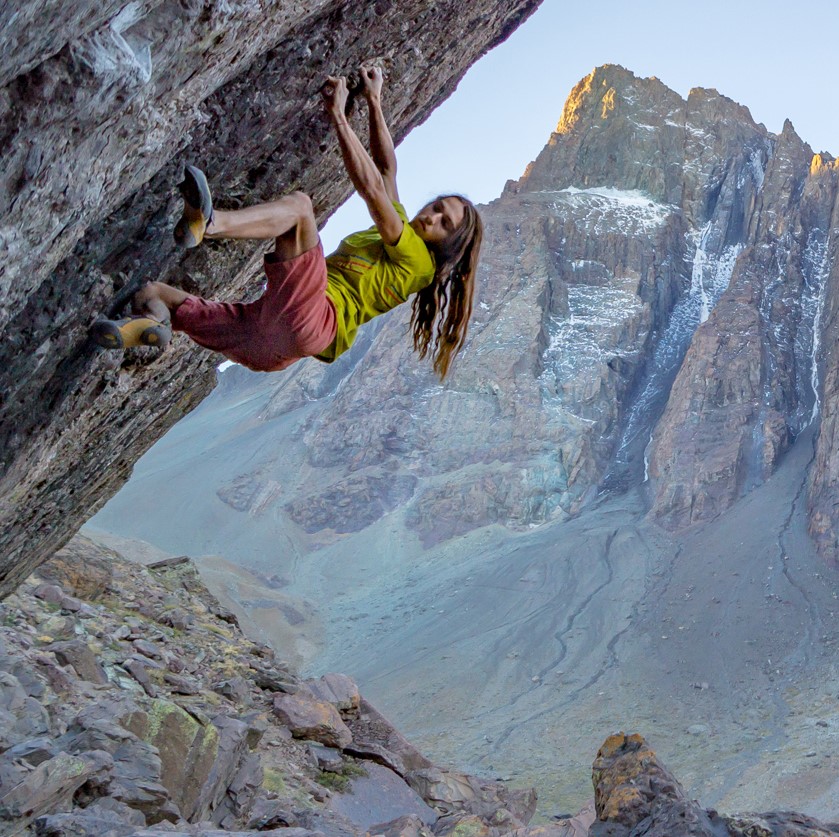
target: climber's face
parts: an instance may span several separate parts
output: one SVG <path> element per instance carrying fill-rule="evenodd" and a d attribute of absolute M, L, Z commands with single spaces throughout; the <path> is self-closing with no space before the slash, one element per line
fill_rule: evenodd
<path fill-rule="evenodd" d="M 423 241 L 428 244 L 440 244 L 448 238 L 459 228 L 463 221 L 465 212 L 463 201 L 459 197 L 448 196 L 439 198 L 422 208 L 411 222 L 411 226 Z"/>

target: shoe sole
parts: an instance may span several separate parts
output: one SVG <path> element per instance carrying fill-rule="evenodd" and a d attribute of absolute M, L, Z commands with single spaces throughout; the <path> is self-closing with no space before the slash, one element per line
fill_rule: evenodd
<path fill-rule="evenodd" d="M 172 332 L 170 327 L 145 317 L 141 317 L 122 321 L 106 320 L 99 320 L 91 327 L 91 334 L 96 343 L 104 348 L 113 349 L 121 349 L 139 346 L 150 346 L 164 349 L 170 341 Z"/>
<path fill-rule="evenodd" d="M 192 248 L 201 243 L 206 227 L 209 223 L 212 215 L 212 197 L 206 177 L 202 171 L 196 167 L 187 165 L 184 172 L 184 179 L 178 186 L 184 200 L 184 208 L 182 216 L 176 225 L 174 232 L 174 236 L 176 243 L 185 248 Z"/>

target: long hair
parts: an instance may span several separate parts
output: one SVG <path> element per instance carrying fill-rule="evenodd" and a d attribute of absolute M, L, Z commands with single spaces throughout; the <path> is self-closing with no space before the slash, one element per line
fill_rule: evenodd
<path fill-rule="evenodd" d="M 435 275 L 430 284 L 416 294 L 412 304 L 411 328 L 414 348 L 422 360 L 431 353 L 434 371 L 444 380 L 452 362 L 464 344 L 472 310 L 477 266 L 483 234 L 482 220 L 474 205 L 467 199 L 459 195 L 443 195 L 435 200 L 453 197 L 463 201 L 464 217 L 459 227 L 443 243 L 427 245 L 435 258 Z"/>

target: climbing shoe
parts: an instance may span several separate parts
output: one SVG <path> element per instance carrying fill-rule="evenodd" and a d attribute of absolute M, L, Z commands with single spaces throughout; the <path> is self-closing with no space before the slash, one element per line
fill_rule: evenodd
<path fill-rule="evenodd" d="M 100 319 L 96 321 L 91 328 L 91 334 L 96 343 L 104 348 L 115 349 L 121 349 L 142 346 L 151 346 L 165 349 L 171 339 L 172 333 L 169 323 L 162 323 L 145 316 L 140 316 L 117 320 Z"/>
<path fill-rule="evenodd" d="M 212 220 L 213 211 L 211 194 L 206 177 L 202 171 L 196 167 L 187 165 L 185 168 L 184 179 L 178 186 L 184 201 L 183 213 L 174 230 L 174 237 L 177 244 L 185 248 L 194 248 L 200 244 L 208 226 Z"/>

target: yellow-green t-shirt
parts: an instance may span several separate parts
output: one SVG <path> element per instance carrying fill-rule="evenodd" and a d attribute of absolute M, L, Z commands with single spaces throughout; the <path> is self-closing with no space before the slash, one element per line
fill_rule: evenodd
<path fill-rule="evenodd" d="M 337 323 L 336 339 L 317 358 L 330 363 L 352 345 L 359 327 L 364 323 L 406 301 L 409 296 L 427 286 L 434 277 L 435 267 L 433 258 L 426 245 L 409 224 L 405 208 L 399 203 L 394 202 L 394 207 L 404 224 L 400 238 L 394 246 L 385 244 L 375 226 L 345 238 L 334 253 L 326 257 L 327 273 L 327 295 L 335 306 Z"/>

